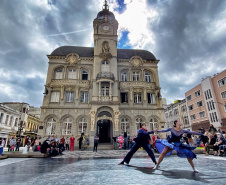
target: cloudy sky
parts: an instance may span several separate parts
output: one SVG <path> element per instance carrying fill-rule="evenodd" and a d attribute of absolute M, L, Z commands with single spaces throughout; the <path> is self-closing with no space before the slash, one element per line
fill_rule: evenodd
<path fill-rule="evenodd" d="M 226 0 L 108 0 L 110 9 L 115 15 L 119 23 L 119 29 L 118 33 L 119 37 L 118 48 L 146 49 L 153 53 L 159 61 L 159 71 L 161 90 L 163 97 L 167 98 L 167 103 L 171 103 L 177 99 L 183 99 L 186 91 L 199 84 L 202 78 L 208 76 L 212 76 L 216 73 L 223 71 L 226 67 Z M 65 45 L 93 47 L 93 34 L 92 23 L 98 12 L 102 10 L 103 0 L 0 0 L 0 102 L 7 102 L 12 101 L 25 102 L 37 107 L 41 106 L 48 65 L 48 60 L 46 55 L 51 53 L 55 48 Z"/>

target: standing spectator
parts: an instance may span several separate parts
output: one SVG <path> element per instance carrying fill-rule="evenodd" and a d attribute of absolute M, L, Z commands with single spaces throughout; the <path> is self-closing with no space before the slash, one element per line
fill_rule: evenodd
<path fill-rule="evenodd" d="M 27 141 L 27 151 L 28 153 L 31 146 L 31 142 L 32 142 L 30 138 L 28 138 Z"/>
<path fill-rule="evenodd" d="M 19 148 L 21 144 L 21 140 L 20 137 L 17 137 L 16 144 L 16 150 L 14 151 L 19 151 Z"/>
<path fill-rule="evenodd" d="M 8 152 L 10 151 L 10 140 L 13 138 L 9 138 L 7 142 Z"/>
<path fill-rule="evenodd" d="M 25 144 L 24 147 L 27 143 L 28 137 L 26 135 L 25 137 Z"/>
<path fill-rule="evenodd" d="M 34 147 L 35 141 L 34 137 L 32 137 L 31 140 L 31 145 L 29 146 Z"/>
<path fill-rule="evenodd" d="M 70 139 L 70 149 L 68 150 L 73 151 L 74 151 L 74 145 L 75 139 L 72 133 L 72 137 Z M 72 150 L 72 148 L 73 148 L 73 149 Z"/>
<path fill-rule="evenodd" d="M 78 140 L 79 142 L 79 150 L 81 150 L 81 149 L 83 138 L 82 133 L 81 136 Z"/>
<path fill-rule="evenodd" d="M 61 140 L 63 143 L 64 145 L 65 143 L 65 139 L 63 135 L 61 139 Z"/>
<path fill-rule="evenodd" d="M 6 142 L 6 138 L 2 138 L 3 149 L 5 146 Z"/>
<path fill-rule="evenodd" d="M 65 140 L 66 148 L 66 150 L 69 150 L 69 140 L 68 136 Z"/>
<path fill-rule="evenodd" d="M 37 147 L 38 147 L 40 142 L 39 135 L 35 141 L 34 148 L 33 152 L 34 151 L 37 151 Z"/>
<path fill-rule="evenodd" d="M 128 148 L 127 144 L 128 146 L 128 141 L 127 132 L 124 132 L 124 149 L 127 149 Z"/>
<path fill-rule="evenodd" d="M 97 149 L 99 141 L 99 137 L 97 133 L 96 134 L 94 137 L 94 145 L 93 152 L 96 150 L 97 153 Z"/>

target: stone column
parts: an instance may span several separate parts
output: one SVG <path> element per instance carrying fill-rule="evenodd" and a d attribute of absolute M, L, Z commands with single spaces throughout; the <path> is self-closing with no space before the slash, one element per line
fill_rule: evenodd
<path fill-rule="evenodd" d="M 144 81 L 144 69 L 141 69 L 141 76 L 140 81 Z"/>
<path fill-rule="evenodd" d="M 147 100 L 147 92 L 145 87 L 144 89 L 144 102 L 148 101 Z"/>
<path fill-rule="evenodd" d="M 110 101 L 112 101 L 112 87 L 111 83 L 112 85 L 111 81 L 110 84 L 109 91 Z"/>
<path fill-rule="evenodd" d="M 66 79 L 67 67 L 65 66 L 63 71 L 64 71 L 63 75 L 63 79 Z"/>
<path fill-rule="evenodd" d="M 101 82 L 99 82 L 99 102 L 101 99 Z"/>
<path fill-rule="evenodd" d="M 133 88 L 130 88 L 130 101 L 133 102 Z"/>
<path fill-rule="evenodd" d="M 61 100 L 65 99 L 64 98 L 64 87 L 65 86 L 61 85 Z"/>
<path fill-rule="evenodd" d="M 62 135 L 61 127 L 61 123 L 59 121 L 57 124 L 56 122 L 55 135 L 57 135 L 59 137 L 61 135 Z"/>
<path fill-rule="evenodd" d="M 76 90 L 75 95 L 75 99 L 78 100 L 79 96 L 79 87 L 77 87 Z"/>

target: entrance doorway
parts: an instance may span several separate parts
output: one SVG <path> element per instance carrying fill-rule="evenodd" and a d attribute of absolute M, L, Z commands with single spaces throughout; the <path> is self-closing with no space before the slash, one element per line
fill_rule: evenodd
<path fill-rule="evenodd" d="M 97 123 L 97 132 L 99 135 L 99 143 L 110 143 L 111 141 L 111 134 L 110 132 L 111 128 L 110 130 L 111 125 L 111 121 L 109 120 L 99 120 Z"/>

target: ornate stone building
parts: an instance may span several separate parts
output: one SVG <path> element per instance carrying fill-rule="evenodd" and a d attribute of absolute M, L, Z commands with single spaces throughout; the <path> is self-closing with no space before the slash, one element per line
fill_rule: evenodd
<path fill-rule="evenodd" d="M 42 136 L 53 135 L 75 136 L 79 137 L 82 132 L 89 136 L 91 147 L 93 144 L 93 137 L 95 133 L 99 133 L 100 137 L 100 143 L 110 143 L 113 136 L 117 136 L 126 132 L 130 135 L 136 135 L 140 122 L 146 122 L 150 131 L 155 127 L 162 129 L 165 125 L 160 90 L 158 71 L 158 61 L 151 52 L 145 50 L 123 49 L 117 49 L 118 34 L 117 36 L 118 23 L 113 13 L 109 11 L 106 1 L 103 10 L 99 12 L 93 22 L 94 36 L 94 47 L 63 46 L 56 49 L 48 56 L 49 64 L 43 102 L 41 109 L 41 125 L 38 134 Z"/>

